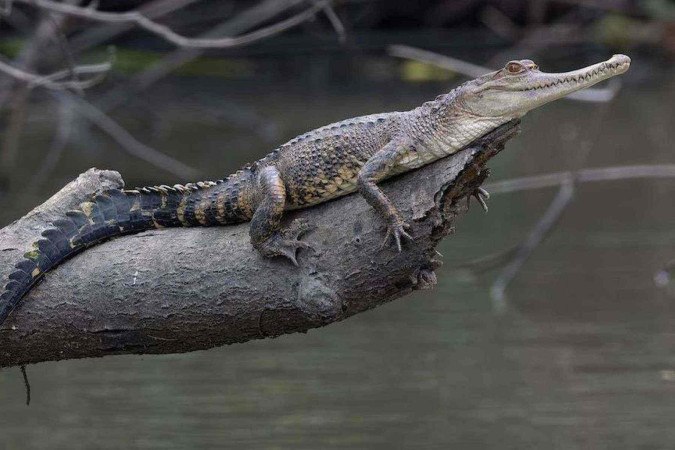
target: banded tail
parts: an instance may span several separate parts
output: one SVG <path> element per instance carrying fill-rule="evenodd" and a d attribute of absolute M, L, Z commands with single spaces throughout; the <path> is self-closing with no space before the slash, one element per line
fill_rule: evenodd
<path fill-rule="evenodd" d="M 68 211 L 63 218 L 52 222 L 53 227 L 42 232 L 42 238 L 33 243 L 33 249 L 24 254 L 24 259 L 15 265 L 16 270 L 9 275 L 9 280 L 0 296 L 0 325 L 4 322 L 23 297 L 47 272 L 81 251 L 108 239 L 126 234 L 131 234 L 154 228 L 189 226 L 207 226 L 233 224 L 250 220 L 252 213 L 249 185 L 250 171 L 240 171 L 226 179 L 215 182 L 203 182 L 185 185 L 148 187 L 132 190 L 110 190 L 94 196 L 91 201 L 82 203 L 79 210 Z"/>

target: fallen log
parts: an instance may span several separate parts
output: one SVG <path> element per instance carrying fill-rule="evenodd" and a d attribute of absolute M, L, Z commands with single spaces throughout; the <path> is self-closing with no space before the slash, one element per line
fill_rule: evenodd
<path fill-rule="evenodd" d="M 518 120 L 505 124 L 454 155 L 382 183 L 383 189 L 409 223 L 414 242 L 407 242 L 400 254 L 390 245 L 382 247 L 386 224 L 360 195 L 352 195 L 308 209 L 287 214 L 286 221 L 301 219 L 313 226 L 304 238 L 316 251 L 300 250 L 298 268 L 281 259 L 263 259 L 249 244 L 248 225 L 209 228 L 182 228 L 154 230 L 109 241 L 87 250 L 49 272 L 43 281 L 31 290 L 0 329 L 0 368 L 47 361 L 124 354 L 180 353 L 299 332 L 333 323 L 420 289 L 431 288 L 437 280 L 434 271 L 441 263 L 435 248 L 441 239 L 452 232 L 456 219 L 468 209 L 467 199 L 487 177 L 486 162 L 504 148 L 504 143 L 519 131 Z M 21 219 L 0 230 L 0 279 L 6 279 L 21 256 L 54 220 L 101 190 L 124 187 L 119 173 L 90 169 Z"/>

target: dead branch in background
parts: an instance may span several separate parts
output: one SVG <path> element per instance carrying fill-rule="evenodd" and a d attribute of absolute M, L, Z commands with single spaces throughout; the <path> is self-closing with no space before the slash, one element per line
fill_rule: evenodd
<path fill-rule="evenodd" d="M 643 165 L 617 166 L 578 170 L 577 172 L 558 172 L 510 179 L 488 183 L 484 187 L 489 190 L 491 194 L 508 193 L 539 189 L 560 185 L 573 175 L 576 177 L 576 181 L 581 183 L 632 179 L 671 178 L 675 177 L 675 164 L 666 164 L 662 165 Z"/>
<path fill-rule="evenodd" d="M 74 113 L 74 109 L 68 100 L 67 96 L 63 96 L 59 99 L 58 114 L 58 120 L 54 136 L 51 141 L 45 157 L 28 184 L 26 188 L 35 191 L 40 188 L 59 161 L 73 132 Z"/>
<path fill-rule="evenodd" d="M 501 269 L 499 274 L 493 283 L 490 292 L 494 310 L 501 313 L 506 309 L 505 290 L 517 275 L 522 267 L 542 241 L 548 236 L 559 221 L 564 211 L 574 197 L 575 189 L 573 178 L 562 183 L 556 196 L 538 222 L 529 232 L 526 238 L 513 250 L 506 252 L 511 257 L 507 264 Z"/>
<path fill-rule="evenodd" d="M 118 143 L 122 149 L 133 156 L 145 161 L 184 180 L 198 179 L 201 173 L 198 169 L 192 167 L 162 152 L 140 142 L 135 138 L 128 131 L 109 116 L 91 103 L 80 97 L 62 92 L 51 92 L 55 97 L 60 98 L 67 95 L 69 100 L 73 105 L 78 113 L 82 114 L 85 118 Z"/>
<path fill-rule="evenodd" d="M 198 178 L 199 171 L 163 153 L 137 141 L 130 133 L 111 118 L 90 103 L 81 98 L 62 92 L 55 95 L 62 105 L 67 104 L 74 107 L 100 129 L 110 136 L 125 150 L 130 154 L 186 180 Z M 110 61 L 99 64 L 74 66 L 73 58 L 64 42 L 62 49 L 66 59 L 69 63 L 69 67 L 48 75 L 38 75 L 29 73 L 5 63 L 0 60 L 0 71 L 24 83 L 24 89 L 30 90 L 39 87 L 50 89 L 56 91 L 73 90 L 80 92 L 100 82 L 112 66 L 112 56 Z M 70 132 L 70 125 L 66 125 L 61 122 L 56 138 L 39 172 L 44 175 L 46 170 L 53 168 L 67 142 Z M 85 80 L 75 79 L 60 81 L 67 77 L 73 78 L 83 74 L 93 75 Z M 18 136 L 20 129 L 10 128 L 10 136 Z"/>
<path fill-rule="evenodd" d="M 0 109 L 7 108 L 9 113 L 8 122 L 0 144 L 0 181 L 5 182 L 9 185 L 12 178 L 18 152 L 20 136 L 24 126 L 28 105 L 28 101 L 31 90 L 27 84 L 13 76 L 0 77 Z M 54 35 L 64 24 L 65 17 L 51 17 L 48 13 L 41 17 L 31 39 L 23 46 L 12 67 L 28 73 L 33 71 L 45 49 L 52 40 Z"/>
<path fill-rule="evenodd" d="M 196 0 L 158 0 L 133 11 L 119 13 L 98 11 L 95 3 L 87 7 L 77 6 L 75 0 L 60 3 L 48 0 L 16 0 L 16 2 L 33 6 L 45 12 L 30 44 L 25 46 L 15 63 L 0 62 L 0 72 L 8 75 L 0 86 L 0 109 L 6 98 L 12 97 L 8 130 L 4 136 L 3 145 L 0 149 L 0 160 L 5 171 L 11 171 L 18 149 L 18 142 L 25 120 L 28 97 L 32 88 L 41 87 L 54 90 L 81 91 L 98 83 L 111 67 L 110 63 L 90 65 L 76 65 L 70 46 L 61 30 L 65 17 L 74 17 L 101 22 L 105 25 L 77 40 L 77 52 L 135 27 L 144 29 L 170 42 L 184 50 L 191 50 L 197 52 L 182 58 L 183 63 L 201 54 L 203 50 L 210 48 L 229 48 L 245 45 L 271 37 L 312 19 L 320 12 L 324 13 L 335 30 L 340 40 L 344 40 L 345 28 L 328 0 L 293 0 L 285 3 L 275 2 L 276 7 L 270 8 L 268 2 L 261 4 L 272 10 L 274 14 L 242 14 L 239 29 L 232 27 L 227 31 L 236 34 L 257 26 L 301 3 L 310 3 L 308 8 L 288 18 L 259 29 L 234 37 L 219 37 L 187 38 L 152 20 L 185 7 Z M 114 139 L 128 152 L 183 179 L 197 177 L 198 171 L 138 141 L 105 113 L 112 108 L 99 109 L 82 99 L 71 99 L 69 104 L 73 105 L 96 126 Z M 31 71 L 40 56 L 55 63 L 54 52 L 40 51 L 48 41 L 54 41 L 60 46 L 62 59 L 67 63 L 67 69 L 56 71 L 48 75 L 39 75 Z M 246 114 L 243 108 L 231 108 L 237 111 L 236 118 L 233 113 L 230 118 L 254 129 L 269 139 L 273 127 L 253 113 Z M 55 134 L 57 142 L 53 143 L 49 158 L 42 166 L 41 173 L 53 167 L 60 154 L 59 148 L 64 146 L 70 133 L 60 133 L 66 129 L 59 125 L 60 131 Z M 113 108 L 137 91 L 127 89 L 124 95 L 115 96 Z M 171 72 L 182 63 L 174 61 L 165 73 Z M 5 12 L 10 13 L 13 2 L 7 2 Z M 153 82 L 162 76 L 155 72 Z M 252 11 L 259 12 L 264 10 L 255 6 Z M 15 84 L 21 87 L 16 92 L 12 89 Z M 227 23 L 237 23 L 237 16 Z M 90 75 L 84 79 L 79 78 L 83 75 Z"/>
<path fill-rule="evenodd" d="M 130 77 L 123 87 L 110 90 L 101 101 L 101 109 L 106 112 L 113 111 L 141 92 L 186 64 L 203 55 L 208 49 L 194 48 L 178 48 L 139 73 Z M 241 33 L 258 26 L 291 9 L 304 2 L 306 0 L 290 0 L 283 2 L 276 0 L 265 0 L 212 28 L 199 36 L 201 38 L 210 38 Z M 277 138 L 276 125 L 252 111 L 250 107 L 231 101 L 231 105 L 222 107 L 219 114 L 230 124 L 251 130 L 267 141 L 272 141 Z"/>
<path fill-rule="evenodd" d="M 346 32 L 345 27 L 341 20 L 332 6 L 330 2 L 323 5 L 323 11 L 327 18 L 329 22 L 332 26 L 338 37 L 338 40 L 342 43 L 346 43 Z M 315 4 L 319 3 L 318 0 L 314 0 Z"/>
<path fill-rule="evenodd" d="M 491 289 L 491 297 L 496 311 L 502 311 L 506 308 L 505 295 L 505 290 L 537 247 L 549 236 L 567 208 L 574 199 L 578 177 L 578 172 L 584 166 L 597 139 L 602 121 L 608 109 L 608 103 L 604 102 L 597 110 L 592 122 L 583 131 L 591 136 L 577 144 L 571 150 L 570 154 L 576 154 L 577 158 L 575 165 L 569 177 L 561 182 L 559 190 L 545 212 L 530 231 L 524 240 L 518 244 L 511 260 L 500 272 Z"/>
<path fill-rule="evenodd" d="M 240 33 L 255 27 L 302 3 L 305 0 L 294 0 L 283 2 L 276 0 L 267 0 L 255 5 L 234 17 L 226 20 L 200 35 L 204 39 Z M 132 91 L 136 92 L 146 88 L 180 67 L 204 54 L 207 49 L 195 48 L 179 48 L 164 56 L 156 63 L 136 75 L 132 76 L 129 82 Z M 118 94 L 128 95 L 128 93 L 116 92 Z M 116 94 L 110 97 L 116 98 Z"/>
<path fill-rule="evenodd" d="M 24 82 L 29 90 L 39 87 L 57 90 L 81 90 L 90 88 L 102 81 L 106 73 L 110 71 L 112 63 L 108 62 L 97 64 L 75 66 L 71 69 L 62 70 L 46 75 L 33 74 L 13 66 L 0 59 L 0 72 L 12 77 L 16 80 Z M 91 75 L 93 76 L 85 80 L 64 79 L 74 75 Z"/>
<path fill-rule="evenodd" d="M 585 183 L 615 181 L 635 179 L 662 179 L 675 178 L 675 164 L 667 164 L 665 165 L 643 165 L 617 166 L 588 169 L 582 169 L 576 172 L 559 172 L 515 178 L 486 183 L 482 186 L 493 195 L 528 191 L 560 186 L 566 183 L 566 181 L 576 176 L 575 183 Z M 518 244 L 503 251 L 458 264 L 454 266 L 459 269 L 468 270 L 475 274 L 479 274 L 505 266 L 508 261 L 513 258 L 518 248 Z M 663 266 L 669 270 L 675 269 L 675 260 Z M 663 278 L 657 276 L 658 280 Z"/>
<path fill-rule="evenodd" d="M 49 11 L 89 20 L 108 23 L 130 23 L 159 37 L 179 47 L 194 48 L 229 48 L 243 46 L 274 36 L 314 18 L 318 12 L 327 10 L 330 0 L 321 0 L 316 2 L 304 11 L 270 26 L 236 37 L 212 38 L 189 38 L 174 32 L 171 28 L 153 21 L 138 11 L 120 12 L 106 12 L 87 7 L 82 7 L 46 0 L 12 0 L 15 2 L 27 4 Z"/>
<path fill-rule="evenodd" d="M 156 63 L 130 78 L 123 88 L 111 90 L 102 101 L 101 110 L 108 112 L 114 110 L 139 93 L 186 64 L 203 55 L 207 48 L 181 47 L 163 57 Z M 260 25 L 306 1 L 304 0 L 293 0 L 282 2 L 275 0 L 267 0 L 253 6 L 234 17 L 228 19 L 199 36 L 203 39 L 215 38 L 224 35 L 235 35 Z M 267 141 L 274 141 L 277 137 L 276 126 L 241 104 L 233 103 L 228 107 L 221 108 L 220 115 L 226 119 L 229 124 L 250 129 Z M 345 27 L 330 3 L 326 3 L 323 10 L 338 36 L 340 42 L 346 42 L 346 34 Z"/>
<path fill-rule="evenodd" d="M 78 54 L 84 51 L 105 43 L 118 36 L 133 29 L 136 24 L 129 22 L 122 23 L 103 23 L 95 27 L 90 27 L 72 38 L 69 43 L 72 52 Z M 140 5 L 138 9 L 138 13 L 150 19 L 157 19 L 186 7 L 201 0 L 154 0 Z"/>

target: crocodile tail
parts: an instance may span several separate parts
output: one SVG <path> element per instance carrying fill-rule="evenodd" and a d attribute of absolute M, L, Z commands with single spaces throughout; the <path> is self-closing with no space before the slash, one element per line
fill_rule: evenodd
<path fill-rule="evenodd" d="M 79 252 L 103 241 L 120 235 L 136 233 L 153 228 L 189 226 L 205 226 L 240 222 L 246 219 L 237 202 L 240 183 L 228 179 L 215 182 L 203 182 L 185 185 L 148 187 L 134 190 L 108 190 L 94 196 L 91 201 L 82 203 L 78 210 L 68 211 L 63 218 L 52 222 L 53 227 L 42 232 L 42 238 L 33 243 L 31 250 L 24 254 L 24 259 L 15 265 L 16 270 L 9 275 L 9 280 L 0 296 L 0 324 L 2 324 L 27 292 L 43 277 L 45 273 Z"/>

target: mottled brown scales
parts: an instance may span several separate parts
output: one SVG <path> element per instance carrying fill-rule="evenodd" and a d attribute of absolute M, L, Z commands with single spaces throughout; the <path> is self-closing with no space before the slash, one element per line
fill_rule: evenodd
<path fill-rule="evenodd" d="M 199 201 L 195 207 L 194 213 L 196 219 L 200 225 L 204 226 L 208 225 L 206 214 L 206 210 L 210 205 L 208 198 L 205 198 Z"/>

